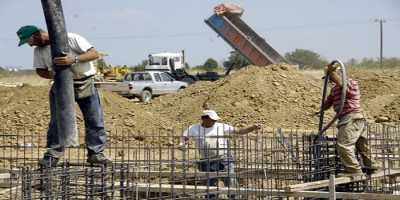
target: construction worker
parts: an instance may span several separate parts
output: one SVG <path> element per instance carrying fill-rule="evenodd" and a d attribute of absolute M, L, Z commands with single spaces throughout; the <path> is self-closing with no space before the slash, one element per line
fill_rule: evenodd
<path fill-rule="evenodd" d="M 40 77 L 48 79 L 52 79 L 54 74 L 53 65 L 71 65 L 71 71 L 73 72 L 74 84 L 75 100 L 78 104 L 82 112 L 85 122 L 86 143 L 88 152 L 88 157 L 87 162 L 95 164 L 105 164 L 111 161 L 105 157 L 103 153 L 106 143 L 106 136 L 104 128 L 103 111 L 100 103 L 98 91 L 94 86 L 93 78 L 96 72 L 93 61 L 97 59 L 99 55 L 95 48 L 84 38 L 78 34 L 68 33 L 68 44 L 70 49 L 70 53 L 64 57 L 57 57 L 52 60 L 51 53 L 49 34 L 36 26 L 28 25 L 20 28 L 17 32 L 20 41 L 18 47 L 26 43 L 34 48 L 33 66 Z M 57 133 L 56 116 L 55 90 L 53 85 L 49 93 L 49 100 L 51 117 L 47 134 L 47 151 L 40 163 L 44 167 L 55 167 L 60 158 L 64 153 L 64 148 L 61 144 Z"/>
<path fill-rule="evenodd" d="M 223 171 L 228 172 L 228 176 L 224 178 L 224 183 L 225 187 L 230 187 L 234 188 L 237 186 L 234 169 L 234 159 L 229 144 L 228 137 L 235 135 L 235 134 L 240 135 L 246 134 L 256 130 L 260 129 L 260 125 L 255 125 L 242 129 L 238 129 L 226 124 L 217 122 L 217 121 L 221 119 L 214 110 L 204 110 L 201 116 L 201 123 L 195 124 L 191 126 L 183 132 L 183 136 L 180 145 L 180 149 L 186 149 L 189 138 L 193 139 L 200 155 L 200 160 L 198 163 L 199 170 L 203 172 L 214 172 Z M 218 178 L 209 178 L 207 181 L 207 186 L 218 186 Z M 214 199 L 218 197 L 213 193 L 206 195 L 206 199 Z M 235 198 L 235 194 L 228 194 L 231 199 Z"/>
<path fill-rule="evenodd" d="M 342 111 L 339 115 L 339 121 L 337 125 L 338 129 L 337 142 L 337 150 L 342 163 L 345 168 L 342 174 L 344 176 L 352 176 L 363 175 L 362 169 L 356 157 L 355 150 L 357 150 L 360 155 L 366 174 L 372 174 L 379 168 L 375 162 L 371 157 L 367 137 L 367 123 L 362 113 L 360 101 L 360 90 L 357 81 L 348 78 L 347 83 L 347 90 L 346 97 Z M 341 99 L 342 82 L 335 66 L 332 64 L 326 67 L 325 71 L 329 78 L 329 81 L 334 84 L 329 95 L 324 103 L 323 110 L 328 110 L 332 105 L 336 112 L 339 112 Z"/>

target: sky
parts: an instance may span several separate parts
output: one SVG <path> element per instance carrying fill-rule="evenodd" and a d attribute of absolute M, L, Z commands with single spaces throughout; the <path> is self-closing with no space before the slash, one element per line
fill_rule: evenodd
<path fill-rule="evenodd" d="M 106 62 L 117 65 L 134 65 L 139 63 L 151 53 L 185 51 L 187 61 L 191 66 L 203 64 L 208 58 L 213 58 L 220 62 L 227 59 L 232 48 L 203 22 L 213 14 L 213 7 L 224 1 L 206 0 L 67 0 L 62 1 L 67 31 L 77 33 L 88 39 L 90 43 L 100 51 L 107 53 Z M 383 52 L 385 57 L 400 57 L 400 0 L 274 0 L 236 0 L 231 2 L 241 5 L 246 10 L 241 18 L 282 55 L 297 49 L 308 49 L 316 52 L 326 59 L 340 59 L 345 61 L 351 58 L 360 59 L 366 57 L 378 58 L 379 54 L 379 24 L 373 20 L 383 17 L 386 21 L 383 26 L 384 45 Z M 24 68 L 32 68 L 32 49 L 27 45 L 18 48 L 16 32 L 22 25 L 36 25 L 42 28 L 46 29 L 43 11 L 39 0 L 0 0 L 0 66 L 10 66 Z"/>

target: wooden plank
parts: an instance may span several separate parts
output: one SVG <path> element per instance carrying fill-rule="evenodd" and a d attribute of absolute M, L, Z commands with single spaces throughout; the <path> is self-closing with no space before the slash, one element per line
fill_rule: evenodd
<path fill-rule="evenodd" d="M 0 82 L 0 86 L 5 87 L 21 87 L 25 84 L 23 83 L 19 83 L 21 82 L 15 83 L 10 83 Z"/>
<path fill-rule="evenodd" d="M 6 179 L 10 179 L 11 178 L 11 174 L 9 173 L 1 173 L 0 176 L 0 180 Z"/>
<path fill-rule="evenodd" d="M 344 177 L 336 178 L 335 183 L 336 185 L 341 184 L 349 183 L 359 181 L 366 180 L 370 178 L 376 178 L 386 176 L 392 176 L 400 174 L 400 170 L 390 170 L 390 173 L 383 171 L 381 171 L 377 173 L 371 175 L 371 177 L 364 176 L 350 177 Z M 329 185 L 329 180 L 323 180 L 319 181 L 312 182 L 297 184 L 288 186 L 285 191 L 299 191 L 316 189 L 326 187 L 330 186 Z"/>
<path fill-rule="evenodd" d="M 330 176 L 329 189 L 330 197 L 329 195 L 329 200 L 336 200 L 336 189 L 335 185 L 336 187 L 335 180 L 335 175 L 331 174 Z"/>
<path fill-rule="evenodd" d="M 396 200 L 400 199 L 400 195 L 389 194 L 375 193 L 364 193 L 344 192 L 336 192 L 336 198 L 339 199 L 353 199 L 374 200 L 380 199 L 389 200 Z M 328 193 L 330 192 L 310 191 L 296 191 L 298 192 L 283 193 L 282 192 L 283 196 L 297 197 L 316 198 L 323 198 L 328 199 L 330 194 Z"/>
<path fill-rule="evenodd" d="M 283 190 L 268 189 L 246 188 L 211 187 L 204 186 L 184 185 L 158 184 L 137 183 L 132 186 L 134 191 L 143 192 L 171 192 L 188 194 L 194 196 L 204 195 L 205 193 L 210 192 L 224 194 L 230 193 L 231 194 L 242 194 L 259 196 L 270 197 L 274 196 L 295 197 L 318 198 L 324 198 L 329 199 L 330 195 L 330 192 L 312 191 L 303 191 L 287 192 Z M 336 192 L 336 198 L 341 199 L 357 199 L 374 200 L 378 199 L 393 200 L 398 200 L 400 197 L 400 195 L 389 194 L 371 193 L 363 193 L 341 192 Z"/>
<path fill-rule="evenodd" d="M 4 195 L 8 193 L 12 193 L 14 191 L 18 190 L 22 188 L 22 186 L 14 186 L 14 187 L 6 189 L 0 190 L 0 195 Z"/>

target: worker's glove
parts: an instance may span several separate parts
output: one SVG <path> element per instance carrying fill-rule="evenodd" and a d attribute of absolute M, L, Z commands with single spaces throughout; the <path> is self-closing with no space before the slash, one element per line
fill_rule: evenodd
<path fill-rule="evenodd" d="M 254 131 L 259 130 L 262 128 L 260 124 L 254 124 L 252 127 Z"/>

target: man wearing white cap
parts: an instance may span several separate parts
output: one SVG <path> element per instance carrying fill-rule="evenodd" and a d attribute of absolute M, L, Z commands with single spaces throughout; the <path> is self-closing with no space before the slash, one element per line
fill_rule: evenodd
<path fill-rule="evenodd" d="M 189 127 L 183 134 L 183 140 L 180 146 L 186 146 L 190 137 L 195 141 L 196 148 L 199 150 L 200 157 L 199 170 L 205 172 L 228 171 L 228 177 L 224 178 L 224 183 L 225 187 L 236 187 L 236 181 L 234 171 L 234 160 L 230 151 L 228 137 L 239 134 L 246 134 L 256 130 L 260 129 L 260 125 L 255 125 L 240 129 L 235 128 L 227 124 L 216 122 L 221 119 L 214 110 L 204 110 L 201 116 L 201 123 L 195 124 Z M 217 186 L 218 182 L 218 178 L 210 178 L 207 182 L 208 186 Z M 211 199 L 217 198 L 215 194 L 208 194 L 206 198 Z M 231 199 L 234 198 L 234 195 L 229 195 Z"/>

